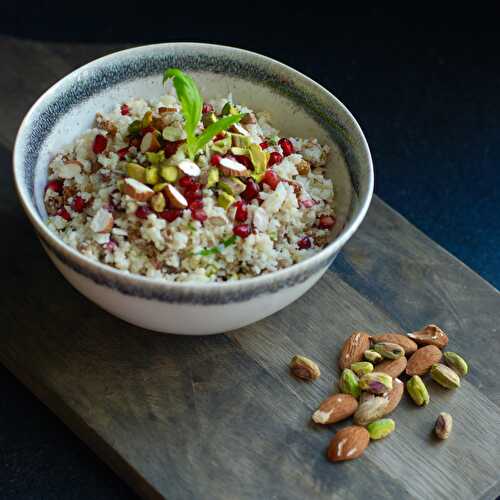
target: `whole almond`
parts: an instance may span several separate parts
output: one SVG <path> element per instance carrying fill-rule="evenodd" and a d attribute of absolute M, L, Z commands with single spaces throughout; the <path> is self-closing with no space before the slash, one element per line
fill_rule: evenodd
<path fill-rule="evenodd" d="M 448 337 L 444 331 L 440 328 L 434 324 L 430 324 L 425 327 L 419 331 L 407 334 L 409 338 L 413 339 L 417 344 L 422 345 L 433 345 L 441 349 L 443 349 L 448 343 Z"/>
<path fill-rule="evenodd" d="M 402 381 L 398 378 L 394 378 L 393 383 L 393 388 L 390 392 L 386 394 L 387 399 L 388 397 L 388 402 L 384 410 L 383 416 L 387 415 L 393 411 L 397 407 L 401 400 L 404 392 L 404 385 Z"/>
<path fill-rule="evenodd" d="M 357 400 L 352 396 L 348 394 L 334 394 L 321 403 L 317 411 L 314 412 L 312 418 L 315 423 L 324 424 L 332 424 L 349 417 L 354 414 L 358 406 Z"/>
<path fill-rule="evenodd" d="M 339 358 L 339 366 L 340 370 L 350 367 L 353 363 L 362 361 L 364 356 L 364 352 L 370 348 L 370 336 L 364 332 L 354 332 L 346 341 L 343 346 Z"/>
<path fill-rule="evenodd" d="M 333 462 L 336 462 L 355 459 L 361 456 L 369 444 L 370 439 L 368 431 L 364 427 L 358 426 L 349 426 L 338 431 L 331 440 L 328 452 L 328 459 Z"/>
<path fill-rule="evenodd" d="M 394 360 L 386 360 L 376 365 L 374 372 L 380 372 L 388 374 L 394 378 L 399 376 L 405 369 L 407 365 L 407 360 L 404 356 Z"/>
<path fill-rule="evenodd" d="M 404 335 L 395 333 L 388 333 L 384 334 L 378 335 L 372 337 L 372 341 L 375 343 L 384 342 L 388 342 L 397 344 L 404 348 L 406 355 L 410 355 L 417 350 L 418 346 L 413 340 Z"/>
<path fill-rule="evenodd" d="M 406 374 L 410 376 L 417 375 L 421 376 L 425 374 L 429 371 L 433 364 L 439 363 L 441 359 L 442 355 L 441 351 L 434 345 L 428 345 L 418 349 L 409 359 L 406 368 Z"/>

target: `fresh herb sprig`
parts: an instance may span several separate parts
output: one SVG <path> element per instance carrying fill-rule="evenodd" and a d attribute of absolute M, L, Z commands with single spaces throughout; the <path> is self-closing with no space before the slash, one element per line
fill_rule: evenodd
<path fill-rule="evenodd" d="M 184 129 L 187 137 L 186 142 L 186 147 L 187 153 L 190 159 L 194 159 L 197 152 L 201 149 L 214 137 L 242 119 L 243 114 L 236 114 L 223 117 L 211 124 L 199 136 L 195 136 L 196 128 L 201 119 L 202 113 L 203 100 L 193 79 L 179 69 L 175 68 L 170 68 L 164 71 L 163 84 L 172 77 L 177 96 L 180 102 L 185 122 Z"/>

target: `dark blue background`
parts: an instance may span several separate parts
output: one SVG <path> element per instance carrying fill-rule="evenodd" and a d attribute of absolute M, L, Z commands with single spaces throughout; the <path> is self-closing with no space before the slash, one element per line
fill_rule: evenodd
<path fill-rule="evenodd" d="M 127 8 L 124 3 L 92 7 L 88 4 L 74 11 L 58 10 L 49 2 L 25 3 L 20 7 L 10 2 L 2 13 L 0 33 L 39 39 L 66 41 L 139 43 L 173 41 L 205 41 L 238 46 L 270 55 L 302 71 L 328 88 L 348 106 L 363 127 L 372 151 L 376 172 L 376 193 L 433 239 L 498 287 L 500 283 L 499 163 L 500 143 L 500 69 L 498 51 L 498 12 L 432 10 L 388 13 L 372 8 L 361 13 L 342 11 L 326 12 L 320 4 L 297 9 L 286 3 L 263 6 L 241 3 L 245 8 L 235 12 L 233 4 L 218 3 L 198 10 L 191 6 L 183 12 L 163 3 L 137 5 Z M 133 498 L 126 486 L 110 471 L 39 402 L 2 368 L 0 372 L 0 393 L 5 397 L 0 419 L 0 498 Z"/>

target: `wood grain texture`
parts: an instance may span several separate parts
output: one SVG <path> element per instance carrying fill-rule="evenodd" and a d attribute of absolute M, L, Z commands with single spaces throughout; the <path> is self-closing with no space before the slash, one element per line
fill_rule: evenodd
<path fill-rule="evenodd" d="M 49 263 L 18 204 L 11 185 L 0 182 L 0 213 L 4 238 L 0 251 L 1 262 L 9 263 L 3 279 L 2 309 L 1 361 L 127 481 L 139 494 L 149 498 L 251 499 L 461 498 L 493 498 L 499 494 L 500 384 L 498 380 L 500 297 L 496 290 L 429 239 L 375 197 L 366 221 L 323 279 L 307 295 L 271 318 L 223 336 L 188 338 L 150 334 L 111 317 L 75 292 Z M 355 462 L 332 465 L 324 457 L 333 430 L 346 423 L 323 429 L 312 425 L 309 418 L 321 401 L 334 390 L 338 377 L 337 360 L 342 341 L 356 329 L 372 333 L 412 331 L 428 323 L 440 324 L 450 335 L 449 349 L 462 353 L 472 369 L 458 391 L 446 391 L 430 383 L 431 404 L 419 409 L 405 398 L 393 415 L 398 429 L 387 440 L 370 445 L 363 457 Z M 2 102 L 3 109 L 15 122 L 42 90 L 75 66 L 109 49 L 97 47 L 94 52 L 1 39 L 23 63 L 14 72 L 20 88 Z M 289 377 L 287 363 L 298 352 L 318 361 L 323 376 L 310 385 Z M 454 415 L 454 431 L 448 442 L 438 443 L 431 434 L 436 416 L 444 410 Z M 10 148 L 15 130 L 9 127 L 0 131 L 0 143 Z M 0 148 L 1 167 L 7 170 L 10 159 L 6 148 Z M 0 92 L 13 87 L 0 71 Z M 37 83 L 26 83 L 28 69 L 41 78 Z"/>

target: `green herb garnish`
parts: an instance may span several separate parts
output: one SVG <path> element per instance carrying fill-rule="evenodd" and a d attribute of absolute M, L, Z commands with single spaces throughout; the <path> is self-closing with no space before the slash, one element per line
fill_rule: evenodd
<path fill-rule="evenodd" d="M 182 108 L 182 112 L 184 117 L 184 129 L 187 137 L 186 142 L 186 149 L 190 159 L 194 159 L 197 152 L 201 149 L 215 136 L 241 120 L 244 114 L 236 114 L 223 117 L 211 124 L 198 136 L 195 135 L 196 128 L 201 119 L 202 112 L 203 100 L 193 79 L 177 68 L 170 68 L 164 71 L 163 83 L 172 78 L 175 89 Z"/>
<path fill-rule="evenodd" d="M 195 255 L 206 256 L 222 253 L 223 250 L 229 246 L 235 243 L 236 239 L 236 235 L 233 235 L 225 240 L 219 245 L 208 249 L 202 250 Z"/>

